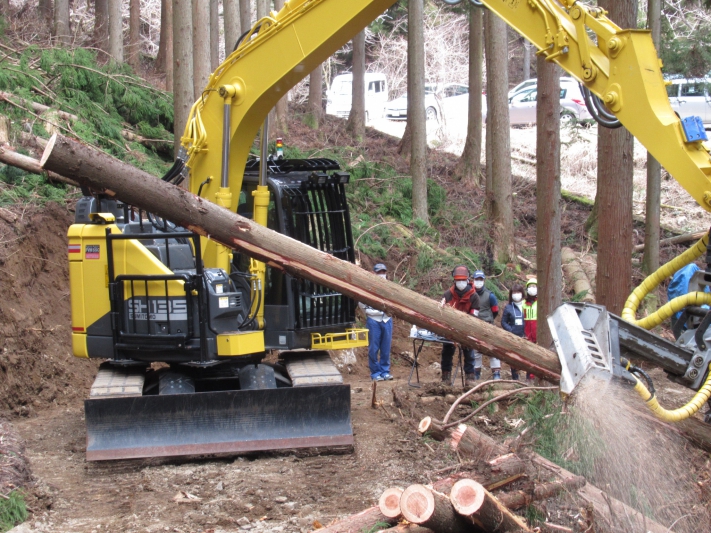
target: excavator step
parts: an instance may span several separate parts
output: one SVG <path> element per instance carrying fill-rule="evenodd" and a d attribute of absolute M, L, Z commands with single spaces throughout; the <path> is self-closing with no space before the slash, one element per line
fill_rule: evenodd
<path fill-rule="evenodd" d="M 87 448 L 86 457 L 88 461 L 211 454 L 236 454 L 248 452 L 297 448 L 351 446 L 353 442 L 350 408 L 350 386 L 342 384 L 290 387 L 262 390 L 241 390 L 132 397 L 92 398 L 85 400 L 85 413 L 87 432 Z"/>
<path fill-rule="evenodd" d="M 343 378 L 338 369 L 327 352 L 316 353 L 312 352 L 305 352 L 303 355 L 291 352 L 285 364 L 288 373 L 294 387 L 300 387 L 313 385 L 336 384 L 343 384 Z"/>

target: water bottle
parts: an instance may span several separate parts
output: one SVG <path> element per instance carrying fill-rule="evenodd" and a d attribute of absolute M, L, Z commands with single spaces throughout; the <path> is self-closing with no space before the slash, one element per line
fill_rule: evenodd
<path fill-rule="evenodd" d="M 412 325 L 412 327 L 410 331 L 410 337 L 416 337 L 417 335 L 417 329 L 416 325 Z"/>

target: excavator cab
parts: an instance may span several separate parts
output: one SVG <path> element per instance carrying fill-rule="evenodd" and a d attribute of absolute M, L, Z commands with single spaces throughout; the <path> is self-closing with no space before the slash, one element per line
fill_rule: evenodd
<path fill-rule="evenodd" d="M 267 267 L 264 287 L 256 283 L 249 267 L 251 258 L 235 250 L 229 271 L 204 266 L 201 250 L 201 237 L 156 216 L 103 197 L 86 197 L 79 201 L 75 223 L 68 231 L 74 355 L 104 360 L 85 406 L 88 460 L 241 452 L 304 447 L 352 446 L 353 439 L 350 415 L 350 391 L 326 350 L 336 346 L 322 339 L 346 339 L 338 345 L 351 348 L 367 344 L 367 331 L 353 328 L 356 302 L 338 292 Z M 268 227 L 346 261 L 354 261 L 353 241 L 345 192 L 348 177 L 333 160 L 278 160 L 269 162 L 268 183 L 270 193 Z M 248 163 L 236 212 L 251 218 L 251 193 L 258 185 L 258 162 Z M 263 328 L 255 316 L 263 307 Z M 268 352 L 278 355 L 266 362 Z"/>

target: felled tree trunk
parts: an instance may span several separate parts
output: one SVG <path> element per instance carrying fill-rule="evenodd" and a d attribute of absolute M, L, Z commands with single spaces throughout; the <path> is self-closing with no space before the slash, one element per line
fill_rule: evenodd
<path fill-rule="evenodd" d="M 375 525 L 380 523 L 395 524 L 396 520 L 387 517 L 382 514 L 377 506 L 375 506 L 345 518 L 327 527 L 318 529 L 318 533 L 348 533 L 366 531 L 370 531 Z"/>
<path fill-rule="evenodd" d="M 411 485 L 402 494 L 400 504 L 403 517 L 410 522 L 423 526 L 439 533 L 466 533 L 471 530 L 471 525 L 458 514 L 447 496 L 422 485 Z"/>
<path fill-rule="evenodd" d="M 469 479 L 462 479 L 453 486 L 450 495 L 451 504 L 458 513 L 468 518 L 474 524 L 480 527 L 485 531 L 494 531 L 503 533 L 516 532 L 531 532 L 523 520 L 510 511 L 479 483 Z"/>
<path fill-rule="evenodd" d="M 393 487 L 385 490 L 379 499 L 378 506 L 382 514 L 388 518 L 397 519 L 401 514 L 400 503 L 403 489 Z"/>
<path fill-rule="evenodd" d="M 509 509 L 513 510 L 525 507 L 532 502 L 554 497 L 565 491 L 575 492 L 583 487 L 586 483 L 585 477 L 580 476 L 576 476 L 555 482 L 541 484 L 534 487 L 532 491 L 521 490 L 509 492 L 498 496 L 499 501 Z"/>
<path fill-rule="evenodd" d="M 45 174 L 50 181 L 60 182 L 75 186 L 79 186 L 76 182 L 70 179 L 60 175 L 54 172 L 48 171 L 42 168 L 39 161 L 28 156 L 23 155 L 6 148 L 0 147 L 0 159 L 3 163 L 8 164 L 29 172 L 41 175 Z"/>
<path fill-rule="evenodd" d="M 560 364 L 554 353 L 450 307 L 440 307 L 439 303 L 302 243 L 261 226 L 249 220 L 120 161 L 84 144 L 55 134 L 47 145 L 41 161 L 43 168 L 65 175 L 70 175 L 81 184 L 140 208 L 157 214 L 201 235 L 206 236 L 231 248 L 242 250 L 248 255 L 300 278 L 304 278 L 334 289 L 350 297 L 466 346 L 474 348 L 491 357 L 496 357 L 517 368 L 531 372 L 551 382 L 559 382 Z"/>

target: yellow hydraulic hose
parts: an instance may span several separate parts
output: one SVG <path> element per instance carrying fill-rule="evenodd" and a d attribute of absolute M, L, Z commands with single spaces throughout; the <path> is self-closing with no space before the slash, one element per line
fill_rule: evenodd
<path fill-rule="evenodd" d="M 697 305 L 711 304 L 711 293 L 699 292 L 693 292 L 677 297 L 666 304 L 654 313 L 640 320 L 636 320 L 636 312 L 643 299 L 663 281 L 674 274 L 678 270 L 694 261 L 705 253 L 708 242 L 708 233 L 692 247 L 679 256 L 668 262 L 646 278 L 633 292 L 626 301 L 621 317 L 631 323 L 648 330 L 660 324 L 676 312 L 690 305 Z"/>
<path fill-rule="evenodd" d="M 690 401 L 682 407 L 672 410 L 668 410 L 660 406 L 655 394 L 650 392 L 647 388 L 637 377 L 632 374 L 636 382 L 634 389 L 645 401 L 654 415 L 662 420 L 669 422 L 678 422 L 686 419 L 694 415 L 708 401 L 711 396 L 711 371 L 710 371 L 704 384 Z"/>

